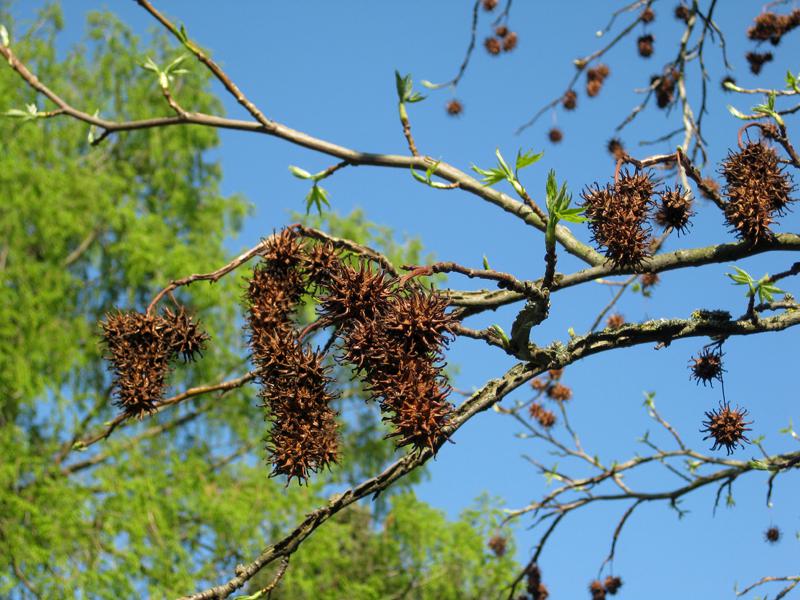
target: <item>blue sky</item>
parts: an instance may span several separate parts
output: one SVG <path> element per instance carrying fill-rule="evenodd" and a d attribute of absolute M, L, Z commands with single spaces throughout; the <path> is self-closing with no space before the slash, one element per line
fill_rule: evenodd
<path fill-rule="evenodd" d="M 191 37 L 209 49 L 238 86 L 272 119 L 315 136 L 363 151 L 407 153 L 397 115 L 393 70 L 436 82 L 450 79 L 460 65 L 469 37 L 471 2 L 391 2 L 208 2 L 165 0 L 155 4 L 186 27 Z M 573 72 L 572 60 L 596 50 L 608 37 L 595 36 L 621 2 L 516 2 L 509 23 L 519 36 L 519 47 L 512 53 L 490 58 L 481 46 L 492 19 L 481 13 L 477 48 L 460 88 L 430 93 L 428 99 L 409 108 L 419 150 L 468 171 L 470 165 L 493 166 L 496 146 L 508 157 L 520 149 L 546 150 L 542 161 L 524 172 L 523 183 L 541 199 L 547 170 L 553 168 L 577 198 L 582 187 L 613 177 L 613 162 L 604 147 L 614 128 L 640 99 L 634 92 L 675 55 L 681 29 L 672 16 L 673 3 L 655 2 L 655 53 L 648 61 L 636 55 L 634 34 L 605 57 L 612 71 L 599 97 L 590 100 L 581 92 L 575 113 L 548 113 L 519 136 L 513 132 L 543 105 L 563 91 Z M 765 506 L 766 476 L 757 472 L 734 484 L 736 508 L 721 507 L 712 519 L 714 487 L 689 496 L 682 507 L 691 512 L 679 521 L 663 502 L 643 506 L 628 523 L 618 545 L 615 569 L 626 582 L 622 598 L 732 598 L 732 584 L 796 572 L 797 474 L 778 477 L 771 510 Z M 430 190 L 414 181 L 406 171 L 362 167 L 345 169 L 326 182 L 333 208 L 343 214 L 361 206 L 372 221 L 392 226 L 401 235 L 418 236 L 438 258 L 479 268 L 485 253 L 494 268 L 528 279 L 541 276 L 544 250 L 542 235 L 492 206 L 463 192 Z M 687 444 L 705 453 L 710 445 L 699 431 L 704 411 L 716 407 L 721 390 L 695 386 L 688 378 L 687 361 L 707 340 L 679 341 L 660 351 L 645 346 L 592 357 L 567 369 L 563 381 L 574 389 L 570 418 L 590 452 L 609 462 L 646 451 L 635 440 L 654 425 L 642 407 L 643 391 L 655 391 L 659 412 L 681 431 Z M 552 463 L 543 446 L 514 436 L 522 430 L 510 419 L 489 411 L 463 427 L 430 466 L 431 477 L 417 492 L 425 500 L 455 516 L 485 490 L 503 499 L 503 505 L 516 509 L 543 495 L 547 484 L 520 455 Z M 229 242 L 233 253 L 290 221 L 289 211 L 302 210 L 307 184 L 290 176 L 290 163 L 314 172 L 333 164 L 334 160 L 265 136 L 223 131 L 219 156 L 224 170 L 223 191 L 244 194 L 255 206 L 240 238 Z M 797 332 L 791 332 L 726 342 L 726 391 L 730 402 L 746 406 L 770 453 L 794 449 L 791 440 L 777 432 L 792 418 L 798 423 L 796 380 Z M 588 507 L 567 517 L 539 561 L 553 598 L 581 598 L 605 556 L 624 504 Z M 652 299 L 630 294 L 618 304 L 629 321 L 660 317 L 686 317 L 696 308 L 722 308 L 741 315 L 747 303 L 740 288 L 730 286 L 728 264 L 665 274 Z M 716 19 L 726 38 L 734 76 L 742 86 L 782 86 L 786 68 L 797 70 L 800 34 L 790 33 L 757 79 L 749 73 L 743 54 L 752 47 L 743 34 L 761 2 L 719 2 Z M 709 175 L 735 142 L 739 124 L 724 108 L 730 101 L 744 111 L 761 98 L 722 94 L 721 50 L 709 40 L 705 55 L 711 75 L 709 109 L 704 126 L 710 149 Z M 607 286 L 588 284 L 554 295 L 550 320 L 532 334 L 536 343 L 566 338 L 568 327 L 584 332 L 613 292 Z M 471 339 L 455 342 L 448 359 L 461 370 L 455 383 L 462 390 L 477 387 L 514 364 L 509 358 Z M 109 8 L 143 35 L 154 23 L 134 2 L 89 2 L 65 2 L 65 44 L 80 37 L 87 10 Z M 675 150 L 669 142 L 639 149 L 637 140 L 656 138 L 680 126 L 677 111 L 667 114 L 650 106 L 621 136 L 634 157 Z M 701 201 L 689 236 L 670 237 L 665 249 L 701 246 L 732 239 L 714 205 Z M 736 263 L 757 276 L 787 268 L 798 257 L 784 254 Z M 630 478 L 639 488 L 658 492 L 680 484 L 676 478 L 654 468 L 648 476 Z M 523 518 L 518 527 L 519 558 L 524 560 L 538 540 L 539 530 L 529 530 L 530 520 Z M 515 307 L 466 322 L 475 328 L 497 323 L 509 331 Z M 774 523 L 787 535 L 775 548 L 764 545 L 761 533 Z M 466 107 L 459 119 L 448 118 L 443 105 L 456 96 Z M 556 121 L 565 138 L 557 147 L 547 142 L 547 131 Z M 219 88 L 229 116 L 246 117 L 241 108 Z M 690 68 L 689 95 L 697 101 L 697 63 Z M 778 230 L 798 231 L 797 213 L 784 218 Z M 564 272 L 580 268 L 576 261 L 561 255 L 558 266 Z M 25 2 L 15 9 L 22 18 L 41 2 Z M 529 397 L 528 387 L 507 398 L 504 405 Z M 470 280 L 452 279 L 458 289 L 480 288 Z M 735 452 L 737 460 L 757 455 L 755 447 Z M 588 229 L 579 225 L 572 229 L 587 242 Z M 787 118 L 790 134 L 798 125 L 797 116 Z M 630 20 L 623 14 L 610 36 Z M 790 279 L 784 289 L 800 293 Z"/>

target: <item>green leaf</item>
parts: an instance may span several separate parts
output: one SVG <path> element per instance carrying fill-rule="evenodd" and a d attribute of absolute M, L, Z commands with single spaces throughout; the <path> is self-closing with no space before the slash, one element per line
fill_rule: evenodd
<path fill-rule="evenodd" d="M 172 61 L 164 70 L 165 73 L 173 73 L 181 63 L 189 57 L 189 54 L 184 53 Z"/>
<path fill-rule="evenodd" d="M 474 165 L 471 166 L 473 170 L 483 176 L 482 183 L 486 186 L 491 186 L 507 178 L 505 173 L 500 169 L 494 169 L 484 170 Z"/>
<path fill-rule="evenodd" d="M 325 189 L 315 183 L 305 198 L 306 202 L 306 214 L 309 214 L 313 205 L 321 216 L 323 211 L 322 207 L 323 203 L 329 209 L 330 205 L 328 198 L 328 194 Z"/>
<path fill-rule="evenodd" d="M 559 212 L 559 218 L 562 220 L 574 223 L 583 223 L 589 220 L 582 214 L 584 210 L 583 208 L 574 208 L 565 210 Z"/>
<path fill-rule="evenodd" d="M 10 42 L 8 31 L 4 25 L 0 25 L 0 44 L 5 47 L 8 47 Z"/>
<path fill-rule="evenodd" d="M 3 115 L 8 117 L 17 118 L 30 119 L 30 114 L 26 111 L 21 110 L 17 109 L 9 109 L 4 112 Z"/>
<path fill-rule="evenodd" d="M 498 335 L 506 346 L 510 345 L 510 340 L 507 335 L 499 325 L 495 324 L 488 328 L 493 331 L 496 335 Z"/>
<path fill-rule="evenodd" d="M 557 198 L 558 186 L 555 172 L 552 168 L 548 173 L 546 184 L 546 200 L 548 212 L 553 212 Z"/>
<path fill-rule="evenodd" d="M 179 38 L 180 40 L 184 45 L 188 43 L 188 34 L 184 24 L 181 24 L 179 30 Z"/>
<path fill-rule="evenodd" d="M 752 117 L 744 114 L 737 109 L 731 105 L 727 105 L 728 111 L 735 117 L 742 120 L 748 120 L 752 119 Z"/>
<path fill-rule="evenodd" d="M 483 266 L 485 270 L 490 270 L 490 267 L 489 262 L 487 257 L 484 253 L 483 258 Z"/>
<path fill-rule="evenodd" d="M 95 125 L 90 125 L 89 130 L 87 136 L 87 140 L 90 145 L 94 143 L 96 138 L 96 134 L 97 128 Z M 92 116 L 96 118 L 99 113 L 99 109 L 96 109 Z"/>
<path fill-rule="evenodd" d="M 539 161 L 544 155 L 544 150 L 536 155 L 532 150 L 525 153 L 518 152 L 516 160 L 515 169 L 517 171 L 533 164 Z"/>
<path fill-rule="evenodd" d="M 309 172 L 303 169 L 293 165 L 289 165 L 288 169 L 289 169 L 292 174 L 296 177 L 302 179 L 309 179 L 313 176 Z"/>
<path fill-rule="evenodd" d="M 148 56 L 145 62 L 140 64 L 141 67 L 152 72 L 159 73 L 160 69 L 158 65 Z"/>
<path fill-rule="evenodd" d="M 500 167 L 504 173 L 506 178 L 513 179 L 513 175 L 510 169 L 506 163 L 500 152 L 499 148 L 496 148 L 496 154 Z"/>

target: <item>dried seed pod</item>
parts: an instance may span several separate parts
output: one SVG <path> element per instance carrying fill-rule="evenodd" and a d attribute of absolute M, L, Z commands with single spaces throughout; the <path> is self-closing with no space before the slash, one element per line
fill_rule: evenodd
<path fill-rule="evenodd" d="M 456 99 L 452 99 L 447 103 L 446 107 L 446 111 L 448 115 L 452 116 L 456 116 L 460 115 L 463 111 L 463 106 L 461 102 Z"/>
<path fill-rule="evenodd" d="M 616 160 L 620 160 L 624 157 L 626 153 L 623 144 L 621 140 L 617 138 L 613 138 L 607 142 L 607 150 Z"/>
<path fill-rule="evenodd" d="M 646 58 L 650 57 L 653 53 L 654 49 L 653 47 L 654 37 L 650 34 L 646 34 L 641 36 L 637 40 L 637 49 L 640 56 Z"/>
<path fill-rule="evenodd" d="M 774 45 L 778 45 L 785 34 L 800 25 L 800 9 L 796 9 L 787 15 L 779 15 L 770 11 L 763 12 L 756 16 L 754 20 L 754 25 L 747 29 L 747 37 L 752 40 L 761 42 L 769 40 Z"/>
<path fill-rule="evenodd" d="M 539 403 L 534 402 L 529 407 L 529 411 L 530 417 L 538 422 L 543 428 L 548 429 L 554 426 L 556 422 L 556 416 L 553 412 L 546 409 Z"/>
<path fill-rule="evenodd" d="M 671 227 L 677 231 L 679 235 L 687 232 L 690 225 L 690 219 L 694 214 L 692 207 L 692 199 L 690 191 L 684 191 L 679 184 L 674 190 L 667 187 L 664 191 L 659 194 L 660 199 L 655 212 L 654 219 L 657 224 L 665 229 Z"/>
<path fill-rule="evenodd" d="M 640 20 L 644 23 L 651 23 L 655 18 L 655 14 L 651 7 L 647 7 L 649 8 L 644 9 L 640 15 Z"/>
<path fill-rule="evenodd" d="M 114 372 L 113 377 L 112 392 L 115 398 L 115 405 L 122 409 L 127 416 L 140 418 L 155 411 L 158 404 L 163 398 L 166 377 L 169 370 L 169 361 L 173 353 L 173 346 L 168 324 L 163 317 L 133 312 L 119 312 L 106 315 L 105 321 L 101 322 L 105 344 L 108 351 L 107 358 L 111 363 Z"/>
<path fill-rule="evenodd" d="M 493 37 L 489 37 L 484 40 L 484 46 L 487 52 L 492 55 L 496 56 L 500 54 L 502 48 L 500 40 Z"/>
<path fill-rule="evenodd" d="M 562 105 L 565 110 L 575 110 L 577 103 L 577 93 L 573 90 L 568 90 L 564 95 L 562 99 Z"/>
<path fill-rule="evenodd" d="M 623 585 L 622 579 L 617 576 L 607 576 L 603 583 L 606 592 L 611 595 L 615 595 Z"/>
<path fill-rule="evenodd" d="M 674 99 L 674 93 L 679 73 L 673 69 L 672 69 L 661 75 L 655 75 L 651 77 L 651 85 L 655 84 L 654 90 L 656 97 L 656 102 L 658 107 L 664 109 L 673 103 Z"/>
<path fill-rule="evenodd" d="M 570 400 L 572 397 L 572 392 L 571 388 L 567 386 L 560 383 L 555 383 L 547 389 L 547 396 L 552 399 L 558 401 L 562 402 Z"/>
<path fill-rule="evenodd" d="M 649 255 L 650 231 L 646 226 L 652 204 L 653 183 L 648 173 L 639 173 L 632 175 L 624 173 L 614 186 L 588 188 L 582 193 L 586 216 L 590 219 L 589 224 L 595 242 L 604 249 L 608 259 L 617 267 L 638 269 Z"/>
<path fill-rule="evenodd" d="M 607 329 L 615 330 L 620 328 L 626 323 L 625 319 L 623 315 L 619 313 L 613 313 L 607 318 L 606 325 Z"/>
<path fill-rule="evenodd" d="M 506 552 L 507 546 L 507 539 L 500 535 L 493 535 L 489 540 L 487 545 L 492 552 L 493 552 L 495 556 L 500 557 L 504 556 Z"/>
<path fill-rule="evenodd" d="M 678 4 L 674 10 L 674 14 L 675 18 L 684 22 L 687 23 L 691 17 L 693 12 L 689 7 L 683 4 Z"/>
<path fill-rule="evenodd" d="M 199 323 L 186 313 L 185 309 L 182 305 L 176 313 L 167 308 L 164 313 L 164 318 L 166 325 L 165 333 L 170 342 L 171 353 L 182 358 L 186 362 L 194 361 L 197 355 L 202 356 L 202 352 L 209 337 L 200 327 Z"/>
<path fill-rule="evenodd" d="M 646 273 L 641 275 L 639 279 L 643 290 L 648 290 L 656 286 L 660 281 L 660 276 L 656 273 Z"/>
<path fill-rule="evenodd" d="M 495 28 L 495 34 L 500 38 L 502 38 L 508 35 L 509 31 L 508 27 L 504 25 L 501 25 Z"/>
<path fill-rule="evenodd" d="M 764 537 L 767 542 L 771 544 L 775 544 L 780 540 L 781 536 L 781 532 L 779 528 L 775 526 L 770 526 L 764 533 Z"/>
<path fill-rule="evenodd" d="M 513 51 L 517 47 L 518 41 L 518 35 L 514 32 L 510 31 L 502 38 L 502 45 L 503 51 L 508 52 Z"/>
<path fill-rule="evenodd" d="M 493 11 L 496 7 L 498 3 L 498 0 L 482 0 L 482 6 L 484 10 L 488 12 Z"/>
<path fill-rule="evenodd" d="M 595 580 L 590 583 L 589 588 L 590 593 L 592 600 L 605 600 L 606 596 L 606 592 L 604 586 L 599 580 Z"/>
<path fill-rule="evenodd" d="M 749 63 L 750 71 L 754 74 L 759 75 L 764 64 L 773 60 L 773 54 L 770 52 L 759 53 L 750 51 L 746 55 L 746 59 Z"/>
<path fill-rule="evenodd" d="M 559 128 L 555 128 L 550 129 L 548 133 L 548 138 L 551 143 L 560 143 L 563 139 L 563 132 Z"/>
<path fill-rule="evenodd" d="M 704 386 L 708 383 L 713 386 L 713 380 L 722 381 L 724 371 L 722 359 L 723 355 L 720 347 L 714 348 L 704 348 L 696 357 L 692 357 L 690 361 L 691 377 L 695 379 L 698 384 L 702 381 Z"/>
<path fill-rule="evenodd" d="M 790 177 L 780 165 L 777 153 L 774 149 L 761 142 L 749 142 L 743 150 L 730 154 L 722 166 L 722 172 L 727 182 L 725 192 L 728 197 L 724 210 L 726 221 L 737 233 L 739 237 L 753 244 L 772 237 L 770 226 L 777 216 L 782 215 L 794 199 L 788 197 L 794 188 Z"/>
<path fill-rule="evenodd" d="M 738 444 L 743 448 L 745 443 L 749 443 L 749 439 L 745 436 L 745 432 L 752 429 L 746 426 L 752 424 L 752 420 L 747 423 L 744 419 L 749 411 L 739 408 L 731 409 L 727 401 L 720 404 L 719 409 L 706 412 L 707 421 L 703 422 L 704 428 L 701 432 L 709 434 L 702 439 L 713 438 L 714 443 L 711 449 L 712 451 L 725 447 L 728 455 L 732 454 Z"/>

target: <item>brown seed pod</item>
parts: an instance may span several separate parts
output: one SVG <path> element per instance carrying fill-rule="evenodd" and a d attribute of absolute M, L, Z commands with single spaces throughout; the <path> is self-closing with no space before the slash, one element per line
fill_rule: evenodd
<path fill-rule="evenodd" d="M 504 556 L 506 552 L 507 546 L 507 539 L 500 535 L 494 535 L 489 539 L 488 544 L 489 549 L 493 552 L 495 556 L 500 557 Z"/>
<path fill-rule="evenodd" d="M 560 143 L 563 139 L 563 132 L 559 128 L 555 128 L 550 129 L 548 133 L 548 139 L 553 143 Z"/>
<path fill-rule="evenodd" d="M 781 536 L 781 532 L 779 528 L 775 526 L 770 526 L 764 533 L 764 537 L 767 542 L 771 544 L 775 544 L 780 540 Z"/>
<path fill-rule="evenodd" d="M 617 160 L 622 159 L 626 154 L 623 144 L 621 140 L 617 138 L 613 138 L 607 142 L 607 149 L 610 154 Z"/>
<path fill-rule="evenodd" d="M 655 84 L 654 90 L 656 97 L 656 103 L 659 108 L 664 109 L 673 103 L 675 87 L 679 75 L 677 71 L 672 69 L 661 75 L 655 75 L 651 77 L 651 85 Z"/>
<path fill-rule="evenodd" d="M 671 227 L 677 231 L 679 235 L 687 232 L 690 225 L 690 219 L 694 214 L 692 207 L 692 197 L 689 191 L 684 191 L 679 185 L 673 190 L 668 187 L 662 192 L 659 193 L 660 201 L 657 205 L 654 219 L 657 224 L 665 229 Z"/>
<path fill-rule="evenodd" d="M 728 197 L 724 210 L 726 220 L 739 237 L 753 244 L 772 237 L 770 226 L 777 216 L 782 215 L 794 200 L 788 196 L 794 189 L 790 176 L 781 167 L 777 153 L 774 149 L 761 142 L 749 142 L 741 151 L 729 154 L 721 167 L 727 183 L 725 192 Z"/>
<path fill-rule="evenodd" d="M 507 34 L 508 36 L 509 31 L 508 27 L 504 25 L 499 26 L 495 28 L 495 34 L 500 38 L 504 38 Z"/>
<path fill-rule="evenodd" d="M 547 389 L 547 393 L 548 397 L 554 400 L 561 402 L 567 401 L 572 398 L 572 390 L 567 386 L 560 383 L 556 383 Z"/>
<path fill-rule="evenodd" d="M 614 330 L 618 329 L 623 326 L 626 322 L 624 316 L 619 313 L 613 313 L 607 318 L 606 325 L 608 329 Z"/>
<path fill-rule="evenodd" d="M 185 309 L 182 305 L 176 312 L 166 309 L 164 313 L 164 319 L 166 323 L 165 335 L 169 339 L 171 353 L 182 358 L 184 362 L 192 362 L 196 359 L 196 355 L 202 356 L 202 351 L 210 338 L 200 327 L 199 323 L 186 313 Z"/>
<path fill-rule="evenodd" d="M 563 368 L 559 368 L 557 369 L 549 369 L 548 372 L 549 377 L 553 380 L 558 380 L 562 377 L 564 369 Z"/>
<path fill-rule="evenodd" d="M 498 0 L 482 0 L 482 6 L 484 10 L 488 12 L 493 11 L 496 7 L 498 3 Z"/>
<path fill-rule="evenodd" d="M 603 248 L 608 259 L 617 267 L 638 269 L 649 255 L 650 231 L 646 224 L 652 204 L 653 183 L 649 173 L 638 173 L 631 175 L 626 172 L 621 175 L 614 186 L 589 188 L 583 192 L 585 213 L 588 218 L 594 241 Z"/>
<path fill-rule="evenodd" d="M 748 38 L 755 41 L 761 42 L 769 40 L 774 45 L 778 45 L 785 34 L 800 25 L 800 9 L 796 9 L 787 15 L 779 15 L 770 11 L 763 12 L 756 16 L 754 20 L 754 25 L 747 29 L 747 34 Z"/>
<path fill-rule="evenodd" d="M 674 10 L 674 14 L 675 18 L 684 22 L 687 23 L 691 17 L 693 12 L 689 7 L 683 4 L 678 4 Z"/>
<path fill-rule="evenodd" d="M 589 588 L 590 593 L 592 600 L 605 600 L 606 596 L 606 592 L 604 586 L 599 580 L 595 580 L 590 583 Z"/>
<path fill-rule="evenodd" d="M 644 23 L 651 23 L 655 18 L 655 14 L 651 7 L 647 7 L 649 8 L 644 9 L 640 15 L 640 20 Z"/>
<path fill-rule="evenodd" d="M 484 40 L 484 46 L 487 52 L 491 55 L 495 56 L 500 54 L 502 48 L 500 40 L 493 37 L 489 37 Z"/>
<path fill-rule="evenodd" d="M 463 111 L 463 106 L 461 102 L 456 99 L 451 99 L 446 105 L 446 111 L 448 115 L 453 116 L 459 116 Z"/>
<path fill-rule="evenodd" d="M 594 97 L 598 95 L 602 88 L 603 84 L 602 80 L 591 80 L 586 82 L 586 92 L 588 97 Z"/>
<path fill-rule="evenodd" d="M 650 34 L 646 34 L 641 36 L 637 40 L 637 49 L 640 56 L 646 58 L 650 57 L 653 53 L 654 49 L 653 47 L 654 37 Z"/>
<path fill-rule="evenodd" d="M 607 576 L 603 583 L 604 588 L 607 593 L 611 595 L 615 595 L 623 585 L 622 579 L 617 576 Z"/>
<path fill-rule="evenodd" d="M 712 451 L 725 447 L 728 455 L 732 454 L 738 444 L 743 448 L 745 443 L 749 443 L 749 439 L 745 436 L 745 432 L 752 429 L 746 426 L 752 424 L 752 420 L 747 423 L 744 419 L 749 411 L 739 408 L 731 409 L 727 401 L 720 404 L 719 409 L 706 412 L 707 421 L 703 421 L 704 429 L 699 431 L 709 434 L 702 439 L 713 438 L 714 443 L 711 449 Z"/>
<path fill-rule="evenodd" d="M 750 51 L 746 55 L 746 59 L 749 63 L 750 71 L 754 74 L 759 75 L 764 64 L 773 60 L 773 54 L 770 52 L 759 53 Z"/>
<path fill-rule="evenodd" d="M 646 273 L 641 275 L 639 279 L 643 290 L 648 290 L 656 286 L 660 281 L 660 276 L 656 273 Z"/>
<path fill-rule="evenodd" d="M 502 47 L 503 51 L 508 52 L 513 51 L 517 47 L 518 41 L 518 35 L 514 32 L 510 31 L 502 38 Z"/>
<path fill-rule="evenodd" d="M 529 407 L 529 411 L 530 417 L 538 422 L 543 428 L 548 429 L 554 426 L 556 422 L 556 415 L 552 412 L 546 409 L 540 404 L 534 402 Z"/>
<path fill-rule="evenodd" d="M 562 98 L 562 105 L 565 110 L 575 110 L 577 103 L 577 93 L 573 90 L 568 90 Z"/>
<path fill-rule="evenodd" d="M 723 354 L 720 348 L 704 348 L 696 357 L 692 357 L 690 361 L 691 378 L 695 379 L 698 384 L 702 381 L 704 387 L 707 383 L 713 386 L 713 380 L 722 381 L 724 371 L 722 358 Z"/>
<path fill-rule="evenodd" d="M 118 312 L 106 315 L 106 319 L 100 324 L 103 331 L 104 341 L 113 371 L 112 392 L 115 398 L 115 405 L 122 409 L 128 417 L 141 418 L 155 411 L 158 404 L 163 398 L 166 377 L 169 371 L 169 361 L 173 354 L 173 342 L 167 321 L 162 317 L 133 312 Z"/>

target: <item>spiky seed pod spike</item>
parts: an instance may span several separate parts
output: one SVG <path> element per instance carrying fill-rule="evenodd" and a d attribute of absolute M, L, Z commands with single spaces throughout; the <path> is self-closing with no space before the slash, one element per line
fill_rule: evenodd
<path fill-rule="evenodd" d="M 732 454 L 737 445 L 744 447 L 745 443 L 749 443 L 749 439 L 745 436 L 745 432 L 752 429 L 746 426 L 753 423 L 744 420 L 748 410 L 738 408 L 732 409 L 728 403 L 722 402 L 718 409 L 706 412 L 707 420 L 703 422 L 704 427 L 701 432 L 709 434 L 702 439 L 713 438 L 714 442 L 711 451 L 724 447 L 728 455 Z"/>

